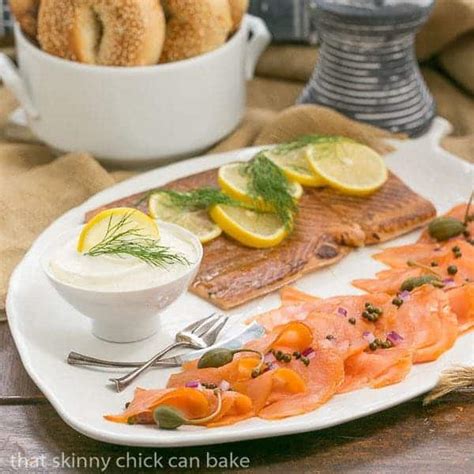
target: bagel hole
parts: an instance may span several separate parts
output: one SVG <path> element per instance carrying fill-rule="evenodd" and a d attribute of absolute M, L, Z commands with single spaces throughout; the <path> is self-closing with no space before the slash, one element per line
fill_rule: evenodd
<path fill-rule="evenodd" d="M 94 51 L 97 56 L 99 53 L 101 43 L 104 32 L 104 25 L 101 17 L 99 13 L 93 8 L 92 9 L 92 14 L 94 22 L 95 38 L 94 47 Z"/>
<path fill-rule="evenodd" d="M 95 9 L 94 7 L 82 9 L 80 12 L 80 28 L 83 46 L 83 50 L 85 57 L 81 58 L 85 63 L 95 63 L 100 49 L 104 28 L 104 26 L 99 13 Z"/>

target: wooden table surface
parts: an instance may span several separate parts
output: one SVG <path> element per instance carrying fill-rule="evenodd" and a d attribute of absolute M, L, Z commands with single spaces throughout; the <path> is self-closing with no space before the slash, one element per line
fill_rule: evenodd
<path fill-rule="evenodd" d="M 156 463 L 156 471 L 172 472 L 170 465 L 177 462 L 194 463 L 185 472 L 225 472 L 224 467 L 211 469 L 216 462 L 229 464 L 232 460 L 245 464 L 248 457 L 249 469 L 245 472 L 280 473 L 350 472 L 371 473 L 395 472 L 412 473 L 463 473 L 474 472 L 474 413 L 473 392 L 455 393 L 428 407 L 423 407 L 419 398 L 381 413 L 326 430 L 299 435 L 205 447 L 170 449 L 128 448 L 95 441 L 77 433 L 63 422 L 30 379 L 23 368 L 6 323 L 0 325 L 0 472 L 100 472 L 98 468 L 109 462 L 107 472 L 125 472 L 122 468 L 128 460 L 129 472 L 143 472 L 148 469 L 139 469 L 139 463 Z M 82 468 L 86 461 L 90 469 Z"/>

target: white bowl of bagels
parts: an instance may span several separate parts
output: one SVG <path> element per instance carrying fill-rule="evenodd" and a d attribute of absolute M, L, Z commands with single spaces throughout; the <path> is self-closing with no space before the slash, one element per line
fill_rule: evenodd
<path fill-rule="evenodd" d="M 127 31 L 129 23 L 123 23 L 107 29 L 107 23 L 114 14 L 113 10 L 104 12 L 102 29 L 97 30 L 92 10 L 85 9 L 78 18 L 78 26 L 67 32 L 68 46 L 61 34 L 67 12 L 58 12 L 38 27 L 41 47 L 17 23 L 15 27 L 18 68 L 4 55 L 0 55 L 0 77 L 17 98 L 27 115 L 29 127 L 38 138 L 60 152 L 86 151 L 104 161 L 127 167 L 148 166 L 202 152 L 233 131 L 243 117 L 245 103 L 246 81 L 252 77 L 258 59 L 270 41 L 270 35 L 262 19 L 246 15 L 239 26 L 234 25 L 222 44 L 222 34 L 207 28 L 204 37 L 198 25 L 185 31 L 194 40 L 185 46 L 179 34 L 182 25 L 169 26 L 175 17 L 165 19 L 160 12 L 148 15 L 143 34 L 134 37 L 135 21 Z M 127 1 L 123 5 L 160 4 L 159 0 Z M 51 0 L 42 0 L 39 20 Z M 90 0 L 95 10 L 102 0 Z M 123 22 L 124 9 L 115 20 Z M 198 3 L 202 0 L 185 0 L 187 4 Z M 172 5 L 175 0 L 166 0 L 167 6 Z M 104 0 L 104 6 L 114 2 Z M 118 30 L 123 36 L 115 36 Z M 72 2 L 58 1 L 67 5 Z"/>

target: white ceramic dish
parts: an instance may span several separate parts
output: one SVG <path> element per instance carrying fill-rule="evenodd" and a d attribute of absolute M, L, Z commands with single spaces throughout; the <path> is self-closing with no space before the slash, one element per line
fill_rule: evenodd
<path fill-rule="evenodd" d="M 262 19 L 247 15 L 239 31 L 224 45 L 212 52 L 183 61 L 155 66 L 122 68 L 85 65 L 61 59 L 43 52 L 26 38 L 17 25 L 15 31 L 19 72 L 6 55 L 0 56 L 0 77 L 16 96 L 27 114 L 30 128 L 37 137 L 61 152 L 86 151 L 106 161 L 125 166 L 147 165 L 196 153 L 210 147 L 232 131 L 239 123 L 244 113 L 246 80 L 251 78 L 259 57 L 270 41 L 270 35 Z"/>
<path fill-rule="evenodd" d="M 74 228 L 73 233 L 60 234 L 57 239 L 52 241 L 42 257 L 42 266 L 45 273 L 59 294 L 76 310 L 92 320 L 92 332 L 95 336 L 110 342 L 128 343 L 142 340 L 151 336 L 156 333 L 159 327 L 159 320 L 164 309 L 169 306 L 180 296 L 184 293 L 197 274 L 203 253 L 203 249 L 201 243 L 193 234 L 179 226 L 164 222 L 159 222 L 160 227 L 173 233 L 193 247 L 195 256 L 185 273 L 174 279 L 165 283 L 141 289 L 126 291 L 121 290 L 111 291 L 81 288 L 64 282 L 56 277 L 50 266 L 52 253 L 69 238 L 79 235 L 81 227 Z"/>
<path fill-rule="evenodd" d="M 41 235 L 16 270 L 11 280 L 7 303 L 7 311 L 13 336 L 27 371 L 65 421 L 75 429 L 90 437 L 117 444 L 162 447 L 221 443 L 316 430 L 346 422 L 394 406 L 429 390 L 435 385 L 442 370 L 454 364 L 474 365 L 474 332 L 459 338 L 455 346 L 435 362 L 416 366 L 402 383 L 376 390 L 366 389 L 337 396 L 314 412 L 280 421 L 248 420 L 229 427 L 206 429 L 192 427 L 175 431 L 161 431 L 149 426 L 132 426 L 109 423 L 102 419 L 102 414 L 120 412 L 132 395 L 132 387 L 118 395 L 104 386 L 109 374 L 102 371 L 85 370 L 65 365 L 65 356 L 71 349 L 104 358 L 136 360 L 145 359 L 170 340 L 176 331 L 190 321 L 216 310 L 212 305 L 187 292 L 163 313 L 161 333 L 145 341 L 124 346 L 98 340 L 90 334 L 87 321 L 79 316 L 58 297 L 40 268 L 39 255 L 57 233 L 80 223 L 86 211 L 118 198 L 159 185 L 171 180 L 233 161 L 248 159 L 257 149 L 247 149 L 183 162 L 149 172 L 102 192 L 81 206 L 65 214 Z M 432 200 L 441 213 L 455 204 L 466 200 L 473 188 L 473 166 L 461 161 L 440 148 L 437 142 L 450 129 L 446 121 L 437 118 L 429 134 L 416 140 L 398 143 L 398 151 L 386 157 L 390 168 L 419 193 Z M 369 247 L 355 251 L 335 266 L 306 276 L 296 283 L 300 289 L 324 296 L 358 292 L 349 283 L 354 277 L 369 278 L 382 266 L 370 257 L 379 247 Z M 278 305 L 279 299 L 275 293 L 229 312 L 234 322 Z M 164 387 L 171 370 L 155 370 L 145 375 L 141 381 L 143 387 Z M 418 234 L 413 233 L 384 245 L 390 246 L 414 241 Z M 77 386 L 82 388 L 81 397 L 77 393 Z"/>

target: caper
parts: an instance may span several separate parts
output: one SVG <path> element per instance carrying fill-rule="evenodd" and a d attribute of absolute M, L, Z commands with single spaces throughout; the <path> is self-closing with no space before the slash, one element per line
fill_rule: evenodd
<path fill-rule="evenodd" d="M 433 261 L 432 261 L 430 265 L 432 267 L 438 267 L 439 265 L 437 262 Z"/>
<path fill-rule="evenodd" d="M 301 353 L 299 351 L 295 351 L 294 353 L 293 351 L 293 356 L 297 359 L 301 358 Z"/>
<path fill-rule="evenodd" d="M 442 216 L 434 219 L 430 223 L 428 227 L 428 232 L 430 236 L 438 241 L 444 241 L 457 236 L 461 235 L 466 229 L 466 225 L 459 220 L 453 217 L 446 216 Z"/>
<path fill-rule="evenodd" d="M 291 362 L 292 358 L 291 354 L 287 354 L 289 353 L 283 355 L 282 360 L 283 362 L 287 363 Z"/>
<path fill-rule="evenodd" d="M 374 341 L 370 343 L 369 346 L 370 350 L 374 351 L 376 350 L 378 346 L 375 342 L 376 341 Z"/>
<path fill-rule="evenodd" d="M 261 372 L 260 369 L 256 368 L 252 370 L 251 374 L 252 378 L 255 378 L 259 376 Z"/>
<path fill-rule="evenodd" d="M 402 298 L 398 297 L 396 297 L 392 300 L 392 304 L 393 304 L 398 307 L 398 308 L 402 306 L 404 302 Z"/>
<path fill-rule="evenodd" d="M 401 291 L 410 291 L 425 284 L 431 284 L 435 286 L 442 287 L 443 285 L 438 276 L 432 275 L 424 275 L 422 276 L 409 278 L 405 280 L 402 284 L 400 288 Z"/>
<path fill-rule="evenodd" d="M 165 405 L 161 405 L 155 409 L 153 413 L 153 417 L 156 423 L 161 429 L 172 430 L 177 428 L 188 422 L 184 416 L 180 411 L 173 407 Z"/>
<path fill-rule="evenodd" d="M 449 265 L 447 269 L 448 274 L 452 276 L 456 274 L 458 271 L 457 267 L 454 265 Z"/>
<path fill-rule="evenodd" d="M 302 356 L 300 360 L 301 360 L 302 363 L 306 366 L 308 366 L 310 362 L 310 361 L 307 357 L 303 356 Z"/>
<path fill-rule="evenodd" d="M 357 324 L 356 323 L 356 319 L 354 318 L 349 318 L 348 322 L 353 325 Z"/>
<path fill-rule="evenodd" d="M 209 351 L 202 355 L 198 362 L 198 368 L 216 368 L 221 367 L 231 362 L 232 362 L 235 352 L 231 350 L 224 348 L 217 348 Z"/>

